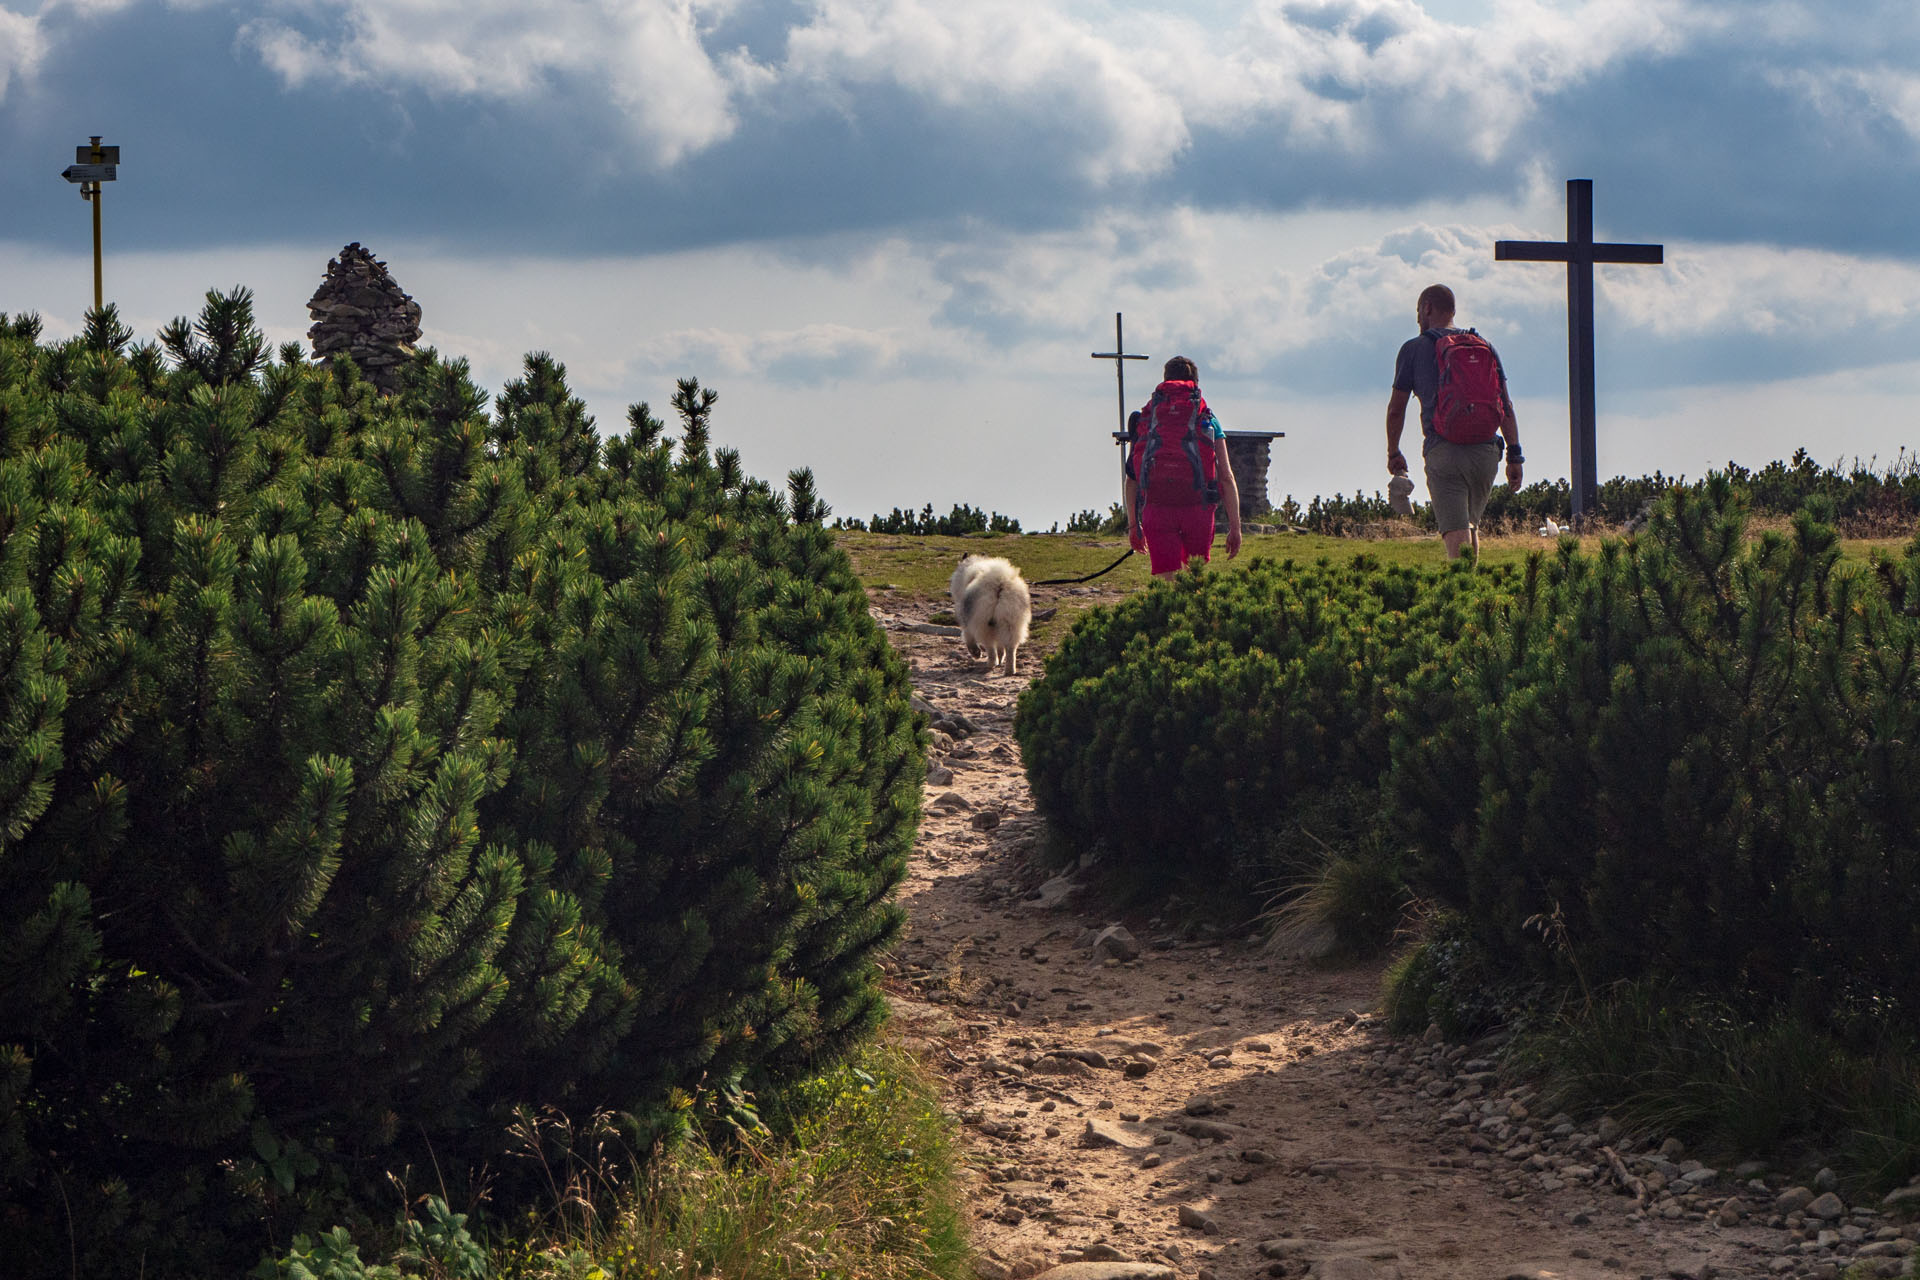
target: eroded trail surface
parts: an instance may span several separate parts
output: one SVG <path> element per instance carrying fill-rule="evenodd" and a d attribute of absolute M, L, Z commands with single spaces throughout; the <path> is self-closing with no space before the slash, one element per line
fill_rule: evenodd
<path fill-rule="evenodd" d="M 896 1022 L 945 1075 L 951 1109 L 965 1121 L 974 1235 L 985 1280 L 1019 1280 L 1066 1266 L 1053 1280 L 1152 1280 L 1307 1276 L 1330 1280 L 1505 1280 L 1509 1277 L 1823 1276 L 1857 1256 L 1898 1274 L 1914 1242 L 1870 1213 L 1786 1217 L 1777 1203 L 1783 1184 L 1701 1167 L 1670 1146 L 1664 1155 L 1617 1135 L 1599 1118 L 1537 1115 L 1535 1095 L 1494 1073 L 1489 1047 L 1390 1036 L 1374 1021 L 1378 968 L 1340 969 L 1271 954 L 1250 938 L 1188 939 L 1150 912 L 1120 915 L 1101 898 L 1098 866 L 1058 875 L 1030 861 L 1042 837 L 1011 730 L 1015 700 L 1040 662 L 1024 653 L 1020 676 L 989 674 L 950 637 L 918 629 L 943 602 L 884 600 L 874 610 L 910 664 L 917 693 L 958 733 L 937 733 L 921 835 L 905 896 L 909 935 L 888 962 Z M 1628 1179 L 1644 1172 L 1642 1197 L 1625 1191 L 1606 1155 L 1611 1149 Z"/>

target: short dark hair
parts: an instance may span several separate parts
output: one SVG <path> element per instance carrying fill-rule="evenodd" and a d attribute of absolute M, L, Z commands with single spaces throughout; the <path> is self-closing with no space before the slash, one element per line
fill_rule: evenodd
<path fill-rule="evenodd" d="M 1418 298 L 1417 306 L 1432 306 L 1449 315 L 1453 314 L 1457 308 L 1454 294 L 1448 286 L 1436 283 L 1427 287 Z"/>
<path fill-rule="evenodd" d="M 1197 366 L 1193 360 L 1184 356 L 1176 356 L 1167 361 L 1164 368 L 1164 380 L 1172 381 L 1176 380 L 1197 381 Z"/>

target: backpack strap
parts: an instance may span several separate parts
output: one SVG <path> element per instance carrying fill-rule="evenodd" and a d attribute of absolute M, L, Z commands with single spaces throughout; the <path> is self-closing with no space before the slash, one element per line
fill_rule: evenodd
<path fill-rule="evenodd" d="M 1192 474 L 1194 491 L 1204 498 L 1206 491 L 1204 471 L 1198 444 L 1201 399 L 1196 386 L 1190 396 L 1188 424 L 1182 440 L 1182 449 L 1188 461 Z"/>

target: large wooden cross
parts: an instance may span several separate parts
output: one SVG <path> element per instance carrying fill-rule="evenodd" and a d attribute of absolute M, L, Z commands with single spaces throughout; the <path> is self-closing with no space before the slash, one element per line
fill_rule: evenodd
<path fill-rule="evenodd" d="M 1122 313 L 1116 313 L 1115 320 L 1116 334 L 1115 351 L 1108 353 L 1090 353 L 1093 359 L 1111 359 L 1115 361 L 1118 393 L 1119 430 L 1114 433 L 1114 438 L 1121 446 L 1121 471 L 1123 491 L 1126 469 L 1126 453 L 1128 409 L 1124 388 L 1124 360 L 1148 360 L 1148 355 L 1125 353 L 1122 332 Z"/>
<path fill-rule="evenodd" d="M 1594 243 L 1592 223 L 1592 180 L 1574 179 L 1567 181 L 1567 238 L 1565 242 L 1497 241 L 1495 247 L 1496 261 L 1567 262 L 1572 511 L 1576 527 L 1597 507 L 1597 460 L 1594 343 L 1594 263 L 1662 264 L 1663 245 L 1653 244 Z"/>

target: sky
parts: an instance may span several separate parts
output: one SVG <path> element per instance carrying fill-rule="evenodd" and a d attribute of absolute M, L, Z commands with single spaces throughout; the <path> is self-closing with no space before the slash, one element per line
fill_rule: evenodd
<path fill-rule="evenodd" d="M 807 465 L 840 516 L 966 503 L 1042 528 L 1117 500 L 1116 402 L 1113 318 L 1124 314 L 1129 404 L 1143 403 L 1168 356 L 1195 358 L 1205 393 L 1227 429 L 1276 431 L 1269 499 L 1384 489 L 1384 403 L 1420 289 L 1442 281 L 1503 355 L 1532 480 L 1568 475 L 1565 268 L 1493 261 L 1494 240 L 1565 238 L 1565 181 L 1592 179 L 1598 239 L 1664 244 L 1665 265 L 1597 268 L 1599 473 L 1687 475 L 1809 451 L 1821 463 L 1889 465 L 1920 442 L 1912 408 L 1920 384 L 1920 12 L 1909 0 L 345 0 L 0 0 L 0 312 L 38 312 L 52 338 L 76 332 L 91 301 L 90 211 L 59 174 L 91 134 L 121 148 L 119 178 L 105 189 L 106 294 L 142 337 L 198 307 L 207 290 L 247 285 L 275 342 L 304 339 L 307 301 L 344 244 L 365 243 L 423 308 L 424 342 L 469 360 L 478 383 L 497 392 L 531 351 L 550 351 L 607 430 L 641 400 L 661 412 L 681 376 L 719 391 L 713 434 L 764 479 Z"/>

